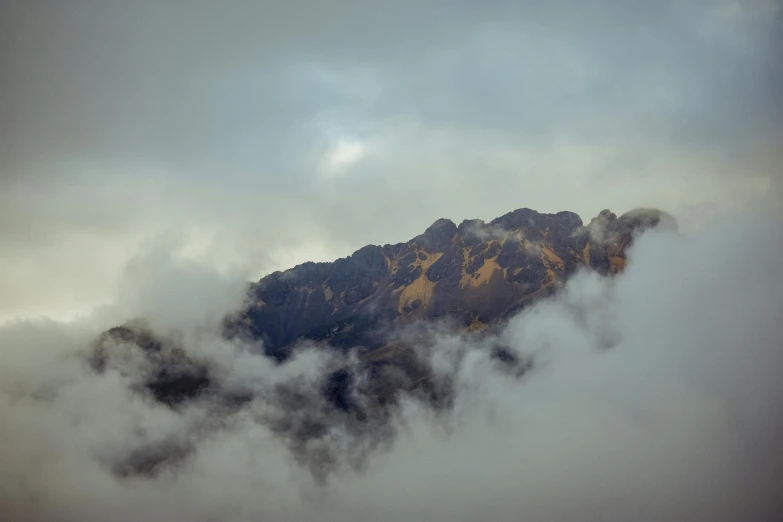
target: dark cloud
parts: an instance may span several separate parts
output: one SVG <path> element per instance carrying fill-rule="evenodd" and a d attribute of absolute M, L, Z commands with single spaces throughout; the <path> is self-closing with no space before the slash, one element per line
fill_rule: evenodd
<path fill-rule="evenodd" d="M 619 124 L 624 131 L 645 124 L 674 126 L 673 133 L 714 141 L 709 133 L 772 123 L 766 108 L 774 95 L 767 72 L 775 66 L 775 4 L 760 2 L 679 2 L 507 3 L 481 7 L 433 1 L 424 3 L 338 2 L 325 6 L 306 1 L 274 5 L 235 1 L 218 9 L 211 3 L 89 2 L 23 4 L 5 1 L 3 77 L 4 153 L 35 160 L 54 155 L 95 155 L 131 161 L 169 161 L 197 165 L 219 156 L 222 162 L 247 161 L 242 148 L 252 147 L 254 166 L 261 166 L 260 157 L 276 154 L 296 127 L 329 110 L 372 121 L 394 115 L 414 115 L 434 124 L 468 125 L 534 136 L 547 132 L 611 130 Z M 381 86 L 378 93 L 363 91 L 352 72 L 364 74 Z M 306 71 L 310 67 L 332 70 L 336 83 Z"/>
<path fill-rule="evenodd" d="M 146 238 L 169 232 L 187 238 L 213 261 L 262 273 L 301 261 L 334 259 L 369 243 L 405 242 L 438 218 L 492 218 L 514 208 L 528 207 L 546 211 L 574 210 L 587 220 L 603 208 L 661 207 L 675 213 L 722 206 L 757 196 L 779 181 L 780 105 L 779 89 L 780 5 L 773 1 L 698 0 L 693 2 L 496 2 L 480 6 L 472 2 L 285 2 L 101 2 L 81 0 L 72 2 L 2 2 L 0 21 L 0 260 L 8 267 L 6 317 L 15 309 L 62 315 L 62 308 L 88 308 L 101 301 L 130 254 Z M 74 298 L 48 309 L 40 282 L 47 273 L 60 282 L 62 294 L 84 294 L 81 307 Z M 101 277 L 92 282 L 87 278 L 46 259 L 63 259 Z M 334 162 L 341 143 L 354 153 Z"/>

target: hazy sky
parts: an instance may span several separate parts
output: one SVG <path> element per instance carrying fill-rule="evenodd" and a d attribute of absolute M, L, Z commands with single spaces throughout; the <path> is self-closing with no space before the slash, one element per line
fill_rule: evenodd
<path fill-rule="evenodd" d="M 0 449 L 0 516 L 24 521 L 121 520 L 366 520 L 518 520 L 521 512 L 535 521 L 601 520 L 779 520 L 781 471 L 781 334 L 783 234 L 783 2 L 779 0 L 451 0 L 286 0 L 0 0 Z M 409 240 L 438 218 L 491 218 L 523 206 L 546 212 L 572 210 L 588 220 L 606 207 L 620 213 L 643 205 L 674 213 L 684 234 L 651 231 L 633 246 L 624 275 L 612 279 L 579 273 L 560 293 L 513 318 L 499 337 L 518 356 L 534 356 L 534 372 L 518 381 L 496 370 L 486 345 L 441 332 L 427 362 L 455 383 L 455 408 L 440 420 L 408 403 L 388 423 L 397 435 L 388 451 L 374 452 L 363 473 L 338 473 L 320 488 L 258 414 L 299 415 L 269 392 L 278 381 L 300 384 L 313 393 L 312 411 L 320 412 L 321 378 L 340 355 L 312 350 L 275 369 L 246 346 L 210 336 L 224 314 L 239 303 L 246 280 L 308 260 L 332 260 L 365 245 Z M 158 331 L 184 331 L 188 353 L 214 363 L 222 380 L 252 389 L 254 400 L 214 432 L 202 431 L 214 413 L 205 402 L 179 412 L 150 403 L 132 391 L 147 367 L 122 350 L 119 369 L 97 374 L 83 364 L 98 331 L 137 315 L 147 317 Z M 122 480 L 108 470 L 140 447 L 192 439 L 193 457 L 155 479 Z M 348 457 L 360 446 L 337 425 L 336 437 L 316 441 Z M 46 315 L 61 321 L 11 319 Z"/>
<path fill-rule="evenodd" d="M 521 206 L 546 211 L 573 210 L 587 220 L 605 207 L 620 213 L 638 206 L 659 207 L 676 214 L 686 229 L 713 213 L 779 190 L 783 130 L 783 10 L 776 0 L 546 1 L 322 1 L 90 0 L 0 1 L 0 322 L 11 317 L 46 314 L 63 319 L 113 299 L 129 259 L 160 244 L 228 272 L 254 277 L 307 260 L 329 260 L 369 243 L 407 241 L 436 219 L 491 218 Z"/>

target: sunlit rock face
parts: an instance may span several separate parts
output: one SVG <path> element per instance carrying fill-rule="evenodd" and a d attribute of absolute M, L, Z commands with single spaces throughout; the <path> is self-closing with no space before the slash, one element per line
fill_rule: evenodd
<path fill-rule="evenodd" d="M 376 349 L 389 341 L 381 333 L 391 325 L 447 317 L 470 329 L 484 329 L 541 296 L 548 295 L 579 269 L 593 270 L 604 275 L 612 275 L 625 268 L 625 251 L 640 232 L 656 226 L 677 227 L 672 216 L 658 210 L 638 209 L 618 217 L 606 209 L 586 225 L 576 213 L 543 214 L 529 209 L 517 209 L 487 223 L 481 220 L 466 220 L 458 225 L 447 219 L 439 219 L 418 236 L 405 243 L 364 247 L 350 256 L 331 263 L 305 263 L 287 271 L 274 273 L 253 284 L 246 309 L 228 321 L 228 332 L 263 341 L 266 354 L 284 360 L 294 342 L 305 338 L 344 349 L 359 346 Z"/>
<path fill-rule="evenodd" d="M 575 212 L 544 214 L 528 209 L 517 209 L 487 223 L 476 219 L 463 221 L 458 226 L 449 219 L 439 219 L 419 235 L 405 243 L 366 246 L 347 257 L 328 263 L 305 263 L 284 272 L 275 272 L 250 285 L 245 306 L 225 319 L 223 334 L 228 339 L 238 337 L 254 345 L 278 362 L 287 359 L 296 344 L 306 340 L 334 350 L 377 351 L 395 340 L 394 331 L 421 321 L 445 320 L 458 329 L 481 331 L 493 327 L 538 298 L 551 294 L 580 268 L 611 276 L 625 268 L 625 252 L 642 231 L 655 227 L 677 228 L 675 220 L 661 210 L 637 209 L 620 216 L 604 209 L 586 225 Z M 107 331 L 96 346 L 102 346 L 108 341 L 136 346 L 146 358 L 166 362 L 172 368 L 154 373 L 158 399 L 167 402 L 183 394 L 188 382 L 200 388 L 205 386 L 204 373 L 183 357 L 180 349 L 169 349 L 147 331 L 143 323 L 130 324 Z M 104 351 L 96 351 L 96 369 L 103 366 Z M 166 376 L 177 374 L 177 386 L 168 386 Z"/>

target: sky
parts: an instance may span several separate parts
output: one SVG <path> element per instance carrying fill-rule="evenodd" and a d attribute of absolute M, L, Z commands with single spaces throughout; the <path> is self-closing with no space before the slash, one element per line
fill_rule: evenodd
<path fill-rule="evenodd" d="M 165 246 L 178 256 L 204 263 L 231 277 L 250 279 L 309 260 L 330 261 L 366 245 L 408 241 L 437 219 L 492 218 L 523 206 L 544 212 L 575 211 L 587 221 L 605 207 L 619 213 L 638 207 L 657 207 L 676 215 L 683 230 L 696 229 L 717 214 L 779 193 L 783 122 L 783 10 L 776 0 L 550 1 L 332 1 L 108 1 L 86 0 L 25 2 L 2 0 L 0 12 L 0 322 L 21 317 L 74 318 L 116 299 L 134 259 Z"/>
<path fill-rule="evenodd" d="M 782 368 L 783 252 L 783 6 L 776 0 L 405 1 L 93 0 L 0 0 L 0 518 L 26 522 L 187 520 L 192 522 L 475 520 L 688 522 L 779 521 L 781 512 Z M 487 337 L 474 337 L 432 322 L 413 332 L 398 330 L 438 382 L 448 383 L 452 407 L 437 409 L 407 393 L 377 425 L 343 416 L 325 402 L 321 386 L 336 367 L 364 368 L 349 356 L 302 344 L 288 363 L 276 367 L 252 346 L 220 336 L 221 318 L 241 305 L 247 280 L 303 262 L 333 260 L 365 245 L 407 241 L 439 218 L 488 220 L 522 206 L 544 212 L 575 211 L 587 222 L 606 207 L 619 214 L 637 207 L 656 207 L 675 215 L 680 230 L 650 230 L 633 243 L 625 272 L 611 279 L 580 271 L 553 297 L 538 301 Z M 135 317 L 145 317 L 156 334 L 181 342 L 187 356 L 208 366 L 218 392 L 235 391 L 249 400 L 229 412 L 210 394 L 177 409 L 167 408 L 138 392 L 153 364 L 130 345 L 108 345 L 104 372 L 88 365 L 99 332 Z M 121 476 L 116 467 L 164 451 L 177 456 L 156 475 Z M 497 343 L 533 368 L 520 377 L 489 356 Z M 295 430 L 314 419 L 328 426 L 328 435 L 301 443 Z"/>

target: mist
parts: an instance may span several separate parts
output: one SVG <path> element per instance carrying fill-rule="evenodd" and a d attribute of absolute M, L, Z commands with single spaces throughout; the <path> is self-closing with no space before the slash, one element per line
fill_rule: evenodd
<path fill-rule="evenodd" d="M 103 520 L 137 521 L 358 520 L 700 521 L 779 520 L 781 512 L 783 396 L 781 333 L 783 235 L 779 214 L 746 210 L 724 216 L 687 237 L 670 230 L 647 231 L 633 246 L 625 273 L 610 279 L 586 271 L 576 275 L 554 296 L 525 309 L 496 334 L 482 338 L 454 332 L 444 325 L 419 326 L 426 335 L 416 351 L 450 398 L 443 404 L 408 394 L 394 408 L 361 421 L 327 406 L 320 391 L 326 373 L 358 362 L 313 346 L 300 346 L 292 360 L 278 366 L 240 342 L 221 339 L 215 318 L 242 305 L 242 281 L 158 250 L 134 258 L 113 309 L 69 322 L 18 320 L 0 329 L 0 463 L 0 513 L 5 520 L 40 522 Z M 245 397 L 239 402 L 210 397 L 172 409 L 138 390 L 149 369 L 128 345 L 117 344 L 106 371 L 97 372 L 86 363 L 99 333 L 131 310 L 164 336 L 177 335 L 188 358 L 208 364 L 222 389 Z M 533 361 L 525 372 L 509 372 L 491 353 L 498 344 L 519 360 Z M 128 464 L 157 452 L 167 456 L 158 467 L 128 468 Z M 320 423 L 324 432 L 315 438 L 301 436 L 304 423 Z"/>

